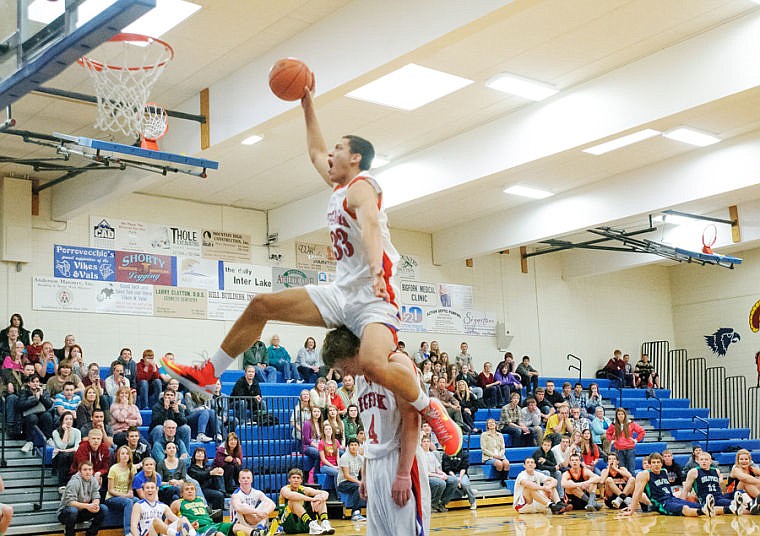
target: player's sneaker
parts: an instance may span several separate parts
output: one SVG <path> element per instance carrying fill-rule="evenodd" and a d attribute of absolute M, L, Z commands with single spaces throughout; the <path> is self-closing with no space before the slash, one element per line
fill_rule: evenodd
<path fill-rule="evenodd" d="M 180 525 L 179 529 L 177 531 L 177 536 L 189 536 L 191 532 L 190 533 L 191 528 L 188 522 L 187 521 L 183 521 Z"/>
<path fill-rule="evenodd" d="M 203 364 L 193 366 L 180 364 L 175 361 L 162 358 L 162 363 L 169 375 L 177 379 L 183 385 L 190 390 L 199 394 L 207 399 L 212 396 L 218 379 L 215 370 L 214 366 L 210 360 L 206 360 Z"/>
<path fill-rule="evenodd" d="M 434 434 L 446 454 L 454 456 L 461 450 L 463 439 L 462 433 L 460 428 L 449 416 L 445 408 L 440 400 L 436 398 L 430 398 L 430 403 L 428 407 L 420 412 L 424 420 L 429 423 Z"/>
<path fill-rule="evenodd" d="M 611 503 L 615 509 L 620 509 L 623 503 L 624 500 L 619 494 L 616 498 L 611 501 Z"/>
<path fill-rule="evenodd" d="M 328 519 L 326 519 L 322 521 L 321 526 L 324 532 L 324 534 L 334 534 L 335 530 L 331 525 Z"/>
<path fill-rule="evenodd" d="M 734 500 L 736 504 L 736 515 L 742 515 L 750 511 L 753 504 L 753 499 L 746 493 L 739 491 L 737 491 L 734 496 Z"/>
<path fill-rule="evenodd" d="M 551 509 L 552 514 L 558 515 L 564 513 L 566 510 L 566 505 L 560 501 L 556 502 L 549 505 L 550 511 Z"/>
<path fill-rule="evenodd" d="M 325 533 L 325 531 L 319 523 L 318 521 L 314 520 L 312 520 L 309 524 L 309 534 L 312 535 L 316 535 Z"/>
<path fill-rule="evenodd" d="M 715 516 L 715 500 L 713 494 L 708 494 L 705 499 L 705 503 L 702 509 L 703 514 L 711 518 Z"/>
<path fill-rule="evenodd" d="M 758 495 L 751 504 L 751 505 L 749 509 L 750 514 L 755 515 L 760 515 L 760 495 Z"/>

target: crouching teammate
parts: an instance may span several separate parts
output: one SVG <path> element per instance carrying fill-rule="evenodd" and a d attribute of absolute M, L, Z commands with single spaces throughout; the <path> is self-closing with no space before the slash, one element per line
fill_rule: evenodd
<path fill-rule="evenodd" d="M 335 532 L 328 520 L 326 502 L 329 496 L 326 491 L 303 486 L 303 472 L 297 468 L 293 468 L 288 473 L 288 484 L 280 490 L 280 503 L 285 506 L 281 518 L 281 525 L 285 533 L 290 534 L 305 533 L 314 534 L 331 534 Z"/>
<path fill-rule="evenodd" d="M 355 375 L 355 384 L 362 423 L 365 427 L 367 435 L 364 447 L 365 458 L 359 493 L 367 500 L 367 536 L 417 536 L 429 534 L 431 501 L 429 483 L 420 470 L 423 453 L 418 443 L 420 420 L 417 411 L 410 405 L 379 384 L 373 382 L 373 376 L 367 375 Z M 326 336 L 321 356 L 326 366 L 342 368 L 346 372 L 354 372 L 354 357 L 359 351 L 360 340 L 347 328 L 342 327 L 329 332 Z M 416 368 L 408 356 L 398 351 L 390 355 L 389 360 L 415 374 Z"/>
<path fill-rule="evenodd" d="M 268 533 L 269 516 L 274 510 L 276 506 L 272 500 L 261 491 L 252 487 L 253 475 L 251 469 L 245 468 L 240 471 L 238 478 L 239 486 L 232 494 L 230 504 L 232 528 L 232 534 L 247 536 L 263 536 Z"/>
<path fill-rule="evenodd" d="M 223 523 L 215 524 L 210 515 L 206 504 L 199 496 L 197 498 L 195 484 L 192 482 L 184 482 L 182 485 L 182 498 L 174 501 L 171 506 L 171 510 L 175 515 L 183 517 L 189 521 L 191 526 L 199 536 L 227 536 L 232 525 L 229 523 Z"/>
<path fill-rule="evenodd" d="M 673 495 L 667 472 L 662 469 L 663 462 L 661 454 L 656 452 L 649 456 L 650 468 L 641 472 L 637 475 L 631 505 L 622 510 L 624 515 L 631 515 L 638 510 L 642 495 L 646 496 L 651 502 L 653 510 L 665 515 L 681 515 L 689 517 L 704 515 L 711 517 L 715 516 L 714 498 L 710 494 L 704 505 L 678 498 Z"/>

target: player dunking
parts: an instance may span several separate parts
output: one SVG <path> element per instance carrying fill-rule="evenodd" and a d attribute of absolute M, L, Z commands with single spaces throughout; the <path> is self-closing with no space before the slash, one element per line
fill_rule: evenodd
<path fill-rule="evenodd" d="M 412 406 L 397 399 L 391 391 L 372 381 L 372 376 L 355 375 L 355 383 L 362 421 L 365 427 L 367 437 L 364 448 L 365 461 L 361 473 L 360 495 L 367 500 L 367 536 L 417 536 L 429 534 L 431 501 L 428 481 L 419 471 L 419 457 L 423 452 L 418 451 L 419 425 L 419 416 Z M 325 365 L 350 370 L 355 363 L 352 358 L 359 352 L 359 340 L 348 328 L 342 327 L 329 332 L 325 338 L 322 355 Z M 414 366 L 408 356 L 396 351 L 389 359 L 414 373 Z"/>
<path fill-rule="evenodd" d="M 191 390 L 210 395 L 219 376 L 232 362 L 259 338 L 267 321 L 276 320 L 312 326 L 336 327 L 346 325 L 361 341 L 361 348 L 356 358 L 356 369 L 392 391 L 398 397 L 410 403 L 430 424 L 438 440 L 449 455 L 460 451 L 462 440 L 461 430 L 449 417 L 440 401 L 428 398 L 411 371 L 403 365 L 387 358 L 396 349 L 396 334 L 400 322 L 396 296 L 391 280 L 399 256 L 391 242 L 386 215 L 382 206 L 382 191 L 368 172 L 374 157 L 374 147 L 366 139 L 351 135 L 342 137 L 332 150 L 328 150 L 317 119 L 311 92 L 307 90 L 302 102 L 305 119 L 308 150 L 312 163 L 324 180 L 333 190 L 328 206 L 327 220 L 336 262 L 336 278 L 334 284 L 322 286 L 310 285 L 269 294 L 257 294 L 233 326 L 214 355 L 202 365 L 190 366 L 164 360 L 164 368 Z"/>

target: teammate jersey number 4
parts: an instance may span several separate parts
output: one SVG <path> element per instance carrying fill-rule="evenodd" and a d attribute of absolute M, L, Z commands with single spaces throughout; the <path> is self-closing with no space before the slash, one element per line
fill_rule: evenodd
<path fill-rule="evenodd" d="M 330 236 L 332 241 L 335 258 L 339 261 L 344 257 L 352 257 L 354 253 L 354 247 L 348 239 L 348 234 L 343 228 L 338 228 L 330 232 Z"/>
<path fill-rule="evenodd" d="M 377 434 L 375 430 L 375 415 L 372 416 L 369 428 L 367 432 L 367 435 L 371 443 L 375 444 L 379 443 Z"/>

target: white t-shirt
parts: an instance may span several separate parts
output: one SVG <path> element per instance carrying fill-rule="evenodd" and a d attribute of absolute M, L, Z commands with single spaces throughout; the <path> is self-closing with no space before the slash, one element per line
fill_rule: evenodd
<path fill-rule="evenodd" d="M 519 473 L 514 486 L 514 491 L 513 504 L 522 504 L 525 502 L 524 495 L 524 483 L 528 482 L 532 482 L 536 484 L 541 484 L 552 478 L 541 472 L 534 470 L 533 474 L 529 475 L 526 470 Z"/>
<path fill-rule="evenodd" d="M 346 450 L 339 460 L 339 469 L 336 482 L 337 486 L 346 479 L 343 473 L 342 467 L 348 467 L 348 471 L 350 475 L 358 479 L 363 463 L 363 457 L 360 455 L 352 456 L 350 452 Z"/>
<path fill-rule="evenodd" d="M 573 449 L 569 446 L 564 452 L 561 449 L 561 444 L 557 444 L 559 445 L 554 446 L 551 450 L 554 455 L 557 464 L 562 465 L 566 460 L 573 453 Z"/>

